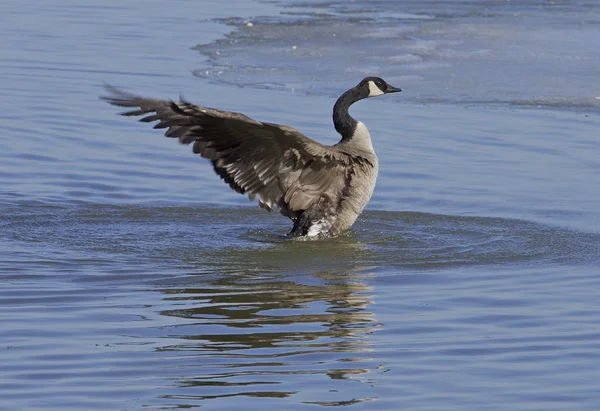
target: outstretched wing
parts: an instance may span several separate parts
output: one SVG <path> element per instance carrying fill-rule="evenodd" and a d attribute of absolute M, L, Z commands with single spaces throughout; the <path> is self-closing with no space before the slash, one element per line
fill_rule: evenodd
<path fill-rule="evenodd" d="M 307 137 L 294 128 L 270 123 L 259 122 L 242 114 L 197 106 L 185 101 L 177 102 L 148 99 L 125 93 L 107 85 L 111 96 L 101 97 L 112 105 L 136 109 L 121 114 L 128 116 L 147 115 L 139 121 L 146 122 L 159 121 L 153 128 L 158 129 L 166 128 L 166 137 L 178 138 L 181 144 L 193 144 L 193 152 L 211 161 L 216 172 L 231 188 L 240 193 L 248 193 L 251 200 L 258 196 L 259 205 L 271 211 L 277 205 L 283 214 L 293 218 L 316 202 L 324 192 L 334 195 L 342 194 L 351 177 L 348 173 L 352 170 L 351 164 L 367 165 L 369 161 L 359 156 L 353 156 L 319 143 Z"/>

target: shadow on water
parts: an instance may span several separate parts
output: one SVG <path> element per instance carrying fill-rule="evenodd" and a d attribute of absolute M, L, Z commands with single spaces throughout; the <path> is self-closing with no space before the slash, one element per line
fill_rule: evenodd
<path fill-rule="evenodd" d="M 204 206 L 165 207 L 161 206 L 120 206 L 98 205 L 52 206 L 36 203 L 22 206 L 5 208 L 0 224 L 2 238 L 22 245 L 37 243 L 57 250 L 80 251 L 79 255 L 118 258 L 134 258 L 144 263 L 167 264 L 169 268 L 215 275 L 246 273 L 311 273 L 330 270 L 344 271 L 388 269 L 442 269 L 477 264 L 506 266 L 510 264 L 583 263 L 597 262 L 600 249 L 600 235 L 527 221 L 501 218 L 454 216 L 409 212 L 366 211 L 351 231 L 334 239 L 311 241 L 290 240 L 284 236 L 291 226 L 289 221 L 276 213 L 268 213 L 251 208 L 208 208 Z"/>

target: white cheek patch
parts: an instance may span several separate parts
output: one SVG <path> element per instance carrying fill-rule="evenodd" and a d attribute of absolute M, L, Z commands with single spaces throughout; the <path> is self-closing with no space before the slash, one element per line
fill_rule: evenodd
<path fill-rule="evenodd" d="M 384 93 L 373 81 L 369 81 L 368 83 L 369 87 L 369 97 L 379 96 L 380 95 L 384 94 Z"/>

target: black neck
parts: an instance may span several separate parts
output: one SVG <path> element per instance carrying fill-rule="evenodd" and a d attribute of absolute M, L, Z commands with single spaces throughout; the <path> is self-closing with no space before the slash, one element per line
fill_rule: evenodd
<path fill-rule="evenodd" d="M 354 118 L 351 117 L 348 110 L 352 104 L 362 99 L 354 88 L 347 91 L 339 97 L 334 106 L 333 111 L 333 120 L 336 131 L 342 136 L 342 141 L 351 139 L 356 128 L 357 122 Z"/>

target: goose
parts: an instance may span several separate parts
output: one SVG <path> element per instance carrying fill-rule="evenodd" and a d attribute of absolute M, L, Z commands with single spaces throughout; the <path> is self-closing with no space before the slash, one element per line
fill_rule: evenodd
<path fill-rule="evenodd" d="M 154 129 L 167 129 L 164 136 L 178 139 L 181 144 L 193 144 L 193 152 L 211 161 L 216 174 L 236 192 L 248 195 L 251 201 L 258 197 L 259 206 L 269 211 L 276 208 L 293 222 L 289 237 L 320 238 L 337 236 L 352 226 L 371 198 L 378 174 L 378 160 L 373 148 L 369 131 L 363 123 L 354 119 L 349 113 L 350 106 L 363 99 L 402 91 L 378 77 L 366 77 L 357 85 L 343 93 L 337 100 L 333 109 L 333 121 L 335 129 L 341 136 L 341 141 L 331 146 L 322 144 L 306 136 L 293 127 L 254 120 L 244 114 L 194 105 L 182 98 L 179 102 L 143 98 L 106 85 L 108 95 L 100 98 L 115 106 L 134 109 L 120 114 L 126 116 L 145 116 L 138 121 L 149 123 L 156 122 Z"/>

